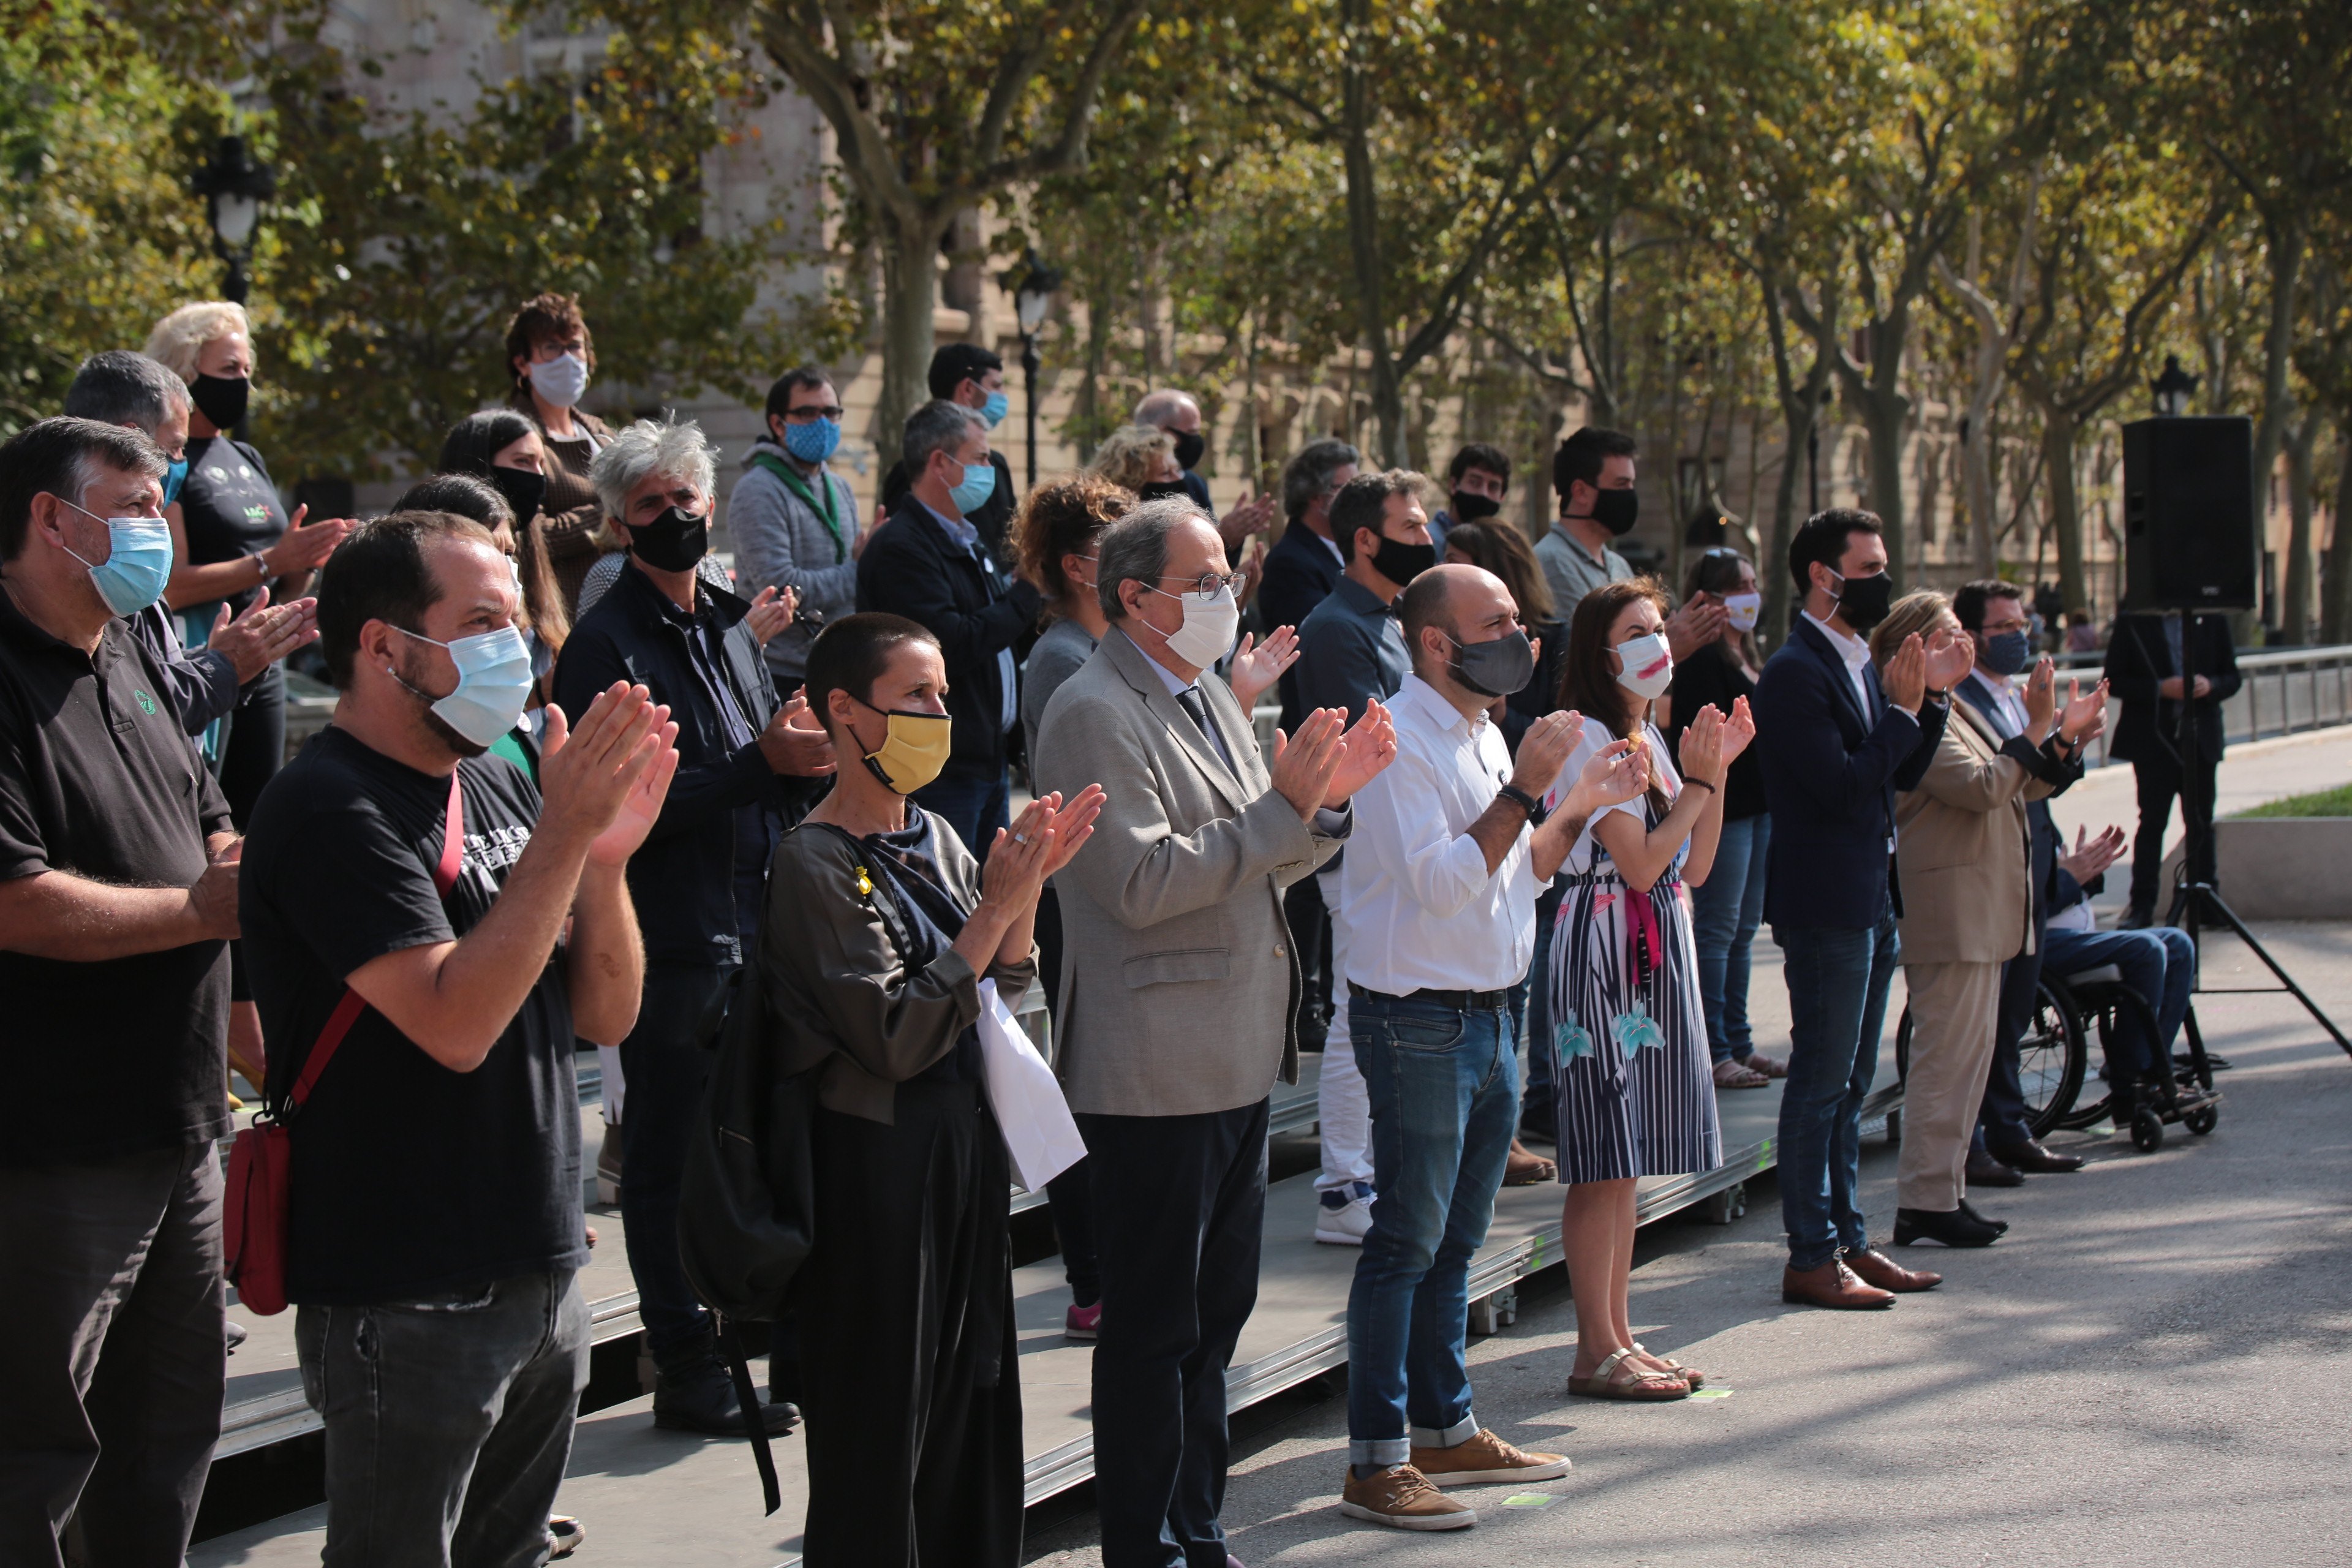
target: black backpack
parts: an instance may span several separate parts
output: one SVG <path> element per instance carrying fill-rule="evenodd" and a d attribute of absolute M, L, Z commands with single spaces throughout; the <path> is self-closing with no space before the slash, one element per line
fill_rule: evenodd
<path fill-rule="evenodd" d="M 782 1315 L 789 1287 L 814 1244 L 815 1198 L 811 1143 L 818 1068 L 792 1076 L 777 1075 L 764 1033 L 764 993 L 756 949 L 740 968 L 736 995 L 719 1038 L 701 1115 L 687 1150 L 679 1202 L 679 1244 L 684 1268 L 698 1299 L 719 1317 L 719 1345 L 730 1366 L 771 1515 L 780 1508 L 780 1489 L 756 1394 L 733 1321 L 775 1321 Z"/>

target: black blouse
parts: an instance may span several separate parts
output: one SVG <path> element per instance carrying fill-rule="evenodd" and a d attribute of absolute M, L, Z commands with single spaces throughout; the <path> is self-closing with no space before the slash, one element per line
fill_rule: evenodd
<path fill-rule="evenodd" d="M 1665 739 L 1677 756 L 1686 721 L 1702 704 L 1718 707 L 1727 717 L 1736 700 L 1744 696 L 1752 701 L 1756 687 L 1733 653 L 1717 642 L 1675 668 L 1671 691 L 1673 721 L 1665 730 Z M 1724 792 L 1724 819 L 1737 820 L 1763 815 L 1767 810 L 1759 754 L 1753 745 L 1731 764 Z"/>

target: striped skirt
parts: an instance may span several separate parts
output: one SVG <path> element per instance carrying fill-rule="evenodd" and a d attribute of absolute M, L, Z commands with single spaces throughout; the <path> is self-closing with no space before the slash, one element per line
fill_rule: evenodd
<path fill-rule="evenodd" d="M 1557 1166 L 1566 1184 L 1702 1172 L 1722 1164 L 1721 1136 L 1697 980 L 1694 939 L 1679 878 L 1656 883 L 1647 901 L 1632 892 L 1604 860 L 1570 885 L 1557 914 L 1547 976 L 1557 1110 Z"/>

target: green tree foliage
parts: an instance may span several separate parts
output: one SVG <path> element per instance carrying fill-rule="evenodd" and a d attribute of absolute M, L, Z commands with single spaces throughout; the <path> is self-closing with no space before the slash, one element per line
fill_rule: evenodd
<path fill-rule="evenodd" d="M 208 95 L 178 79 L 145 51 L 138 31 L 84 0 L 0 0 L 0 434 L 55 413 L 77 365 L 92 352 L 142 343 L 152 321 L 180 300 L 213 287 L 216 274 L 200 206 L 187 196 L 184 171 L 192 165 L 185 121 L 209 107 Z"/>

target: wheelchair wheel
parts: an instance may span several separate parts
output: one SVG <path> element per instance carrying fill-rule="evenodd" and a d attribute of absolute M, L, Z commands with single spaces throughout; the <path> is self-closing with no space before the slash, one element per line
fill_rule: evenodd
<path fill-rule="evenodd" d="M 2019 1039 L 2020 1079 L 2028 1122 L 2037 1141 L 2062 1126 L 2083 1089 L 2087 1067 L 2087 1048 L 2076 1009 L 2062 984 L 2045 977 L 2038 983 L 2034 1005 Z"/>
<path fill-rule="evenodd" d="M 2200 1136 L 2210 1134 L 2218 1124 L 2218 1111 L 2214 1107 L 2207 1106 L 2189 1112 L 2183 1118 L 2182 1124 L 2190 1133 Z"/>
<path fill-rule="evenodd" d="M 2135 1114 L 2130 1126 L 2131 1142 L 2142 1152 L 2153 1152 L 2161 1148 L 2165 1137 L 2164 1123 L 2159 1115 L 2152 1110 L 2143 1109 Z"/>

